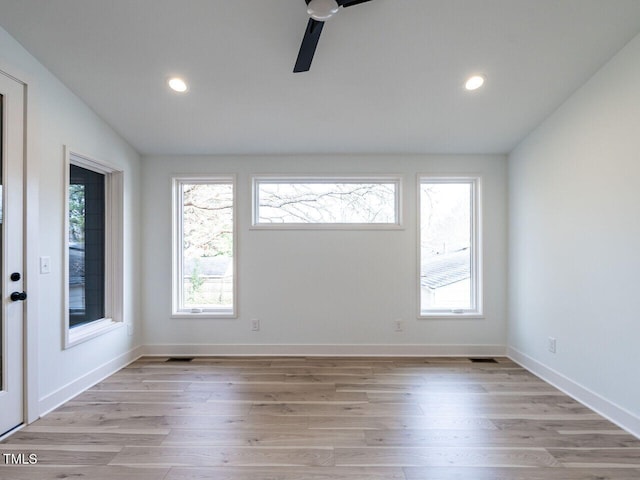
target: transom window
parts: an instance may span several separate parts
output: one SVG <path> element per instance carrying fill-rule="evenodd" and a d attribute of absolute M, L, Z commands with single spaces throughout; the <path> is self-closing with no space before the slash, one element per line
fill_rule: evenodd
<path fill-rule="evenodd" d="M 388 228 L 401 227 L 401 179 L 397 176 L 371 177 L 288 177 L 256 176 L 253 180 L 253 226 L 271 228 Z"/>
<path fill-rule="evenodd" d="M 420 206 L 420 315 L 425 316 L 462 315 L 481 315 L 480 288 L 480 271 L 478 217 L 479 213 L 479 178 L 421 177 L 419 184 Z"/>
<path fill-rule="evenodd" d="M 234 177 L 216 176 L 214 177 L 188 177 L 174 178 L 174 251 L 173 316 L 235 316 L 235 226 Z"/>

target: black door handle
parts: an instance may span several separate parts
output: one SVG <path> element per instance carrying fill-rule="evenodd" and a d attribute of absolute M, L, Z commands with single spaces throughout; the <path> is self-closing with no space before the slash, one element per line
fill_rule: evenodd
<path fill-rule="evenodd" d="M 12 294 L 11 292 L 10 299 L 13 301 L 22 301 L 26 300 L 27 296 L 26 292 L 13 292 Z"/>

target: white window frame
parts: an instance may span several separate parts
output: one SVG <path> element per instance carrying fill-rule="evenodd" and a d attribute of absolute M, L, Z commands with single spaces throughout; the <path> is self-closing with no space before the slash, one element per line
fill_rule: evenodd
<path fill-rule="evenodd" d="M 417 179 L 417 238 L 417 300 L 418 318 L 428 319 L 441 318 L 484 318 L 483 309 L 482 228 L 482 197 L 481 192 L 482 177 L 478 175 L 452 174 L 418 174 Z M 421 186 L 425 183 L 458 184 L 462 183 L 471 184 L 471 203 L 470 207 L 471 219 L 471 293 L 472 309 L 439 309 L 423 310 L 421 302 L 421 279 L 422 269 L 421 234 L 422 228 L 421 221 L 422 217 L 421 206 L 422 202 L 421 195 Z"/>
<path fill-rule="evenodd" d="M 237 184 L 235 175 L 190 175 L 173 175 L 172 180 L 172 311 L 171 318 L 180 319 L 191 319 L 195 318 L 214 319 L 237 318 L 238 280 L 237 257 Z M 233 290 L 233 297 L 231 309 L 200 309 L 196 311 L 180 308 L 182 301 L 181 297 L 182 289 L 181 283 L 183 266 L 182 243 L 183 214 L 181 188 L 181 184 L 195 184 L 232 184 L 233 248 L 233 260 L 232 264 L 233 272 L 232 286 Z"/>
<path fill-rule="evenodd" d="M 64 196 L 64 230 L 65 234 L 63 259 L 64 311 L 63 317 L 64 325 L 64 349 L 69 348 L 123 326 L 123 288 L 124 282 L 123 271 L 123 224 L 124 172 L 114 166 L 79 153 L 65 145 L 64 154 L 65 181 Z M 105 317 L 88 323 L 69 328 L 69 199 L 70 168 L 71 164 L 105 175 Z"/>
<path fill-rule="evenodd" d="M 252 229 L 279 230 L 390 230 L 403 229 L 403 210 L 402 206 L 403 192 L 403 176 L 398 174 L 352 175 L 318 174 L 303 175 L 260 174 L 251 176 L 252 186 Z M 259 186 L 265 183 L 346 183 L 361 184 L 390 183 L 395 185 L 395 203 L 394 208 L 396 221 L 392 223 L 306 223 L 302 222 L 296 223 L 291 222 L 285 223 L 268 223 L 259 221 Z"/>

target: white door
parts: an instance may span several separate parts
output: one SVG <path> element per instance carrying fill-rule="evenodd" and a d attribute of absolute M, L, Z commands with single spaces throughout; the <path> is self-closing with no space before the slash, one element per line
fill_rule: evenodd
<path fill-rule="evenodd" d="M 23 322 L 25 294 L 23 288 L 23 170 L 24 116 L 23 85 L 0 71 L 0 251 L 0 264 L 2 297 L 2 306 L 0 313 L 0 435 L 23 423 L 24 414 L 23 399 L 23 337 L 24 331 Z"/>

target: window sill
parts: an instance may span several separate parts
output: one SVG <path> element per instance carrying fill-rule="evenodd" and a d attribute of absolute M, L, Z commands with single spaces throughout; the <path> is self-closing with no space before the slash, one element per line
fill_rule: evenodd
<path fill-rule="evenodd" d="M 437 319 L 483 319 L 485 318 L 484 314 L 477 312 L 467 312 L 459 313 L 445 312 L 423 313 L 421 312 L 417 318 L 426 320 Z"/>
<path fill-rule="evenodd" d="M 172 319 L 234 319 L 238 317 L 234 312 L 230 311 L 224 311 L 216 312 L 212 311 L 196 312 L 191 312 L 186 311 L 182 312 L 174 312 L 171 316 Z"/>
<path fill-rule="evenodd" d="M 334 223 L 261 223 L 251 225 L 249 230 L 351 230 L 355 231 L 362 230 L 379 230 L 383 231 L 394 230 L 405 230 L 404 225 L 395 223 L 394 224 L 372 223 L 368 224 L 342 223 L 338 224 Z"/>
<path fill-rule="evenodd" d="M 66 340 L 65 349 L 70 348 L 76 345 L 97 337 L 124 326 L 123 322 L 117 322 L 110 318 L 106 318 L 83 325 L 69 329 Z"/>

